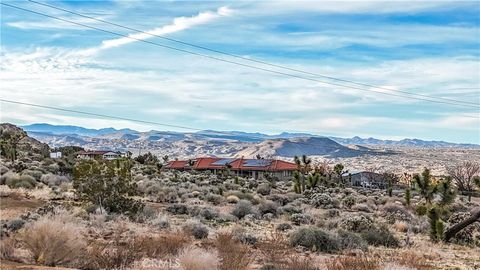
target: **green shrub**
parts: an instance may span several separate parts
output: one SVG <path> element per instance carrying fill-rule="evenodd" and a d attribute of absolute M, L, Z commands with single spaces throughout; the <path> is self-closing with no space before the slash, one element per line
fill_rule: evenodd
<path fill-rule="evenodd" d="M 198 221 L 193 220 L 189 220 L 182 226 L 183 231 L 195 237 L 195 239 L 203 239 L 207 237 L 208 237 L 209 231 L 207 227 L 205 225 Z"/>
<path fill-rule="evenodd" d="M 378 228 L 372 228 L 361 233 L 362 238 L 369 244 L 372 245 L 377 246 L 394 247 L 398 247 L 399 245 L 399 240 L 385 227 L 382 227 Z"/>
<path fill-rule="evenodd" d="M 349 195 L 345 197 L 342 202 L 343 202 L 343 205 L 348 208 L 351 208 L 356 202 L 355 198 L 351 195 Z"/>
<path fill-rule="evenodd" d="M 5 179 L 5 184 L 9 186 L 11 188 L 24 188 L 31 189 L 35 187 L 37 182 L 35 181 L 34 177 L 33 177 L 29 175 L 21 175 L 14 173 L 8 173 L 4 175 Z"/>
<path fill-rule="evenodd" d="M 362 232 L 373 228 L 374 227 L 374 223 L 372 219 L 368 216 L 364 214 L 359 214 L 355 215 L 349 216 L 343 218 L 339 223 L 339 227 L 345 230 L 355 232 Z"/>
<path fill-rule="evenodd" d="M 330 253 L 336 252 L 340 249 L 339 244 L 335 237 L 324 231 L 318 228 L 311 226 L 307 227 L 303 227 L 292 233 L 290 237 L 290 244 L 293 246 L 302 246 L 309 249 L 313 251 L 318 251 Z"/>
<path fill-rule="evenodd" d="M 415 208 L 415 210 L 416 214 L 420 216 L 424 216 L 427 212 L 427 210 L 428 210 L 426 205 L 425 204 L 421 204 L 419 205 Z"/>
<path fill-rule="evenodd" d="M 235 216 L 240 219 L 246 216 L 246 215 L 254 213 L 253 208 L 253 206 L 251 202 L 246 200 L 240 200 L 235 206 L 231 214 Z"/>
<path fill-rule="evenodd" d="M 340 231 L 339 229 L 337 238 L 339 243 L 340 249 L 345 250 L 343 249 L 350 250 L 354 250 L 358 249 L 359 250 L 366 251 L 368 248 L 368 244 L 362 237 L 355 233 L 347 231 L 341 230 Z"/>

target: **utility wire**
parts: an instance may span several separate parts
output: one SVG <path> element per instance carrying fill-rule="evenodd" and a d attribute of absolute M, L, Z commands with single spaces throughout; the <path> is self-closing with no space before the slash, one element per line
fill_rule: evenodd
<path fill-rule="evenodd" d="M 100 31 L 118 36 L 127 38 L 160 47 L 204 57 L 232 64 L 264 71 L 275 74 L 311 81 L 326 84 L 363 91 L 379 93 L 384 95 L 393 96 L 424 101 L 465 107 L 479 109 L 480 107 L 475 105 L 462 104 L 435 100 L 390 93 L 357 87 L 324 81 L 316 79 L 283 72 L 273 70 L 241 63 L 217 57 L 203 54 L 162 44 L 157 43 L 146 40 L 140 39 L 127 35 L 96 27 L 76 22 L 58 17 L 9 4 L 4 3 L 0 3 L 2 5 L 20 10 L 66 22 L 88 28 Z"/>
<path fill-rule="evenodd" d="M 32 0 L 27 0 L 30 2 L 79 16 L 114 26 L 159 38 L 184 45 L 228 56 L 247 61 L 261 64 L 283 69 L 296 72 L 314 76 L 321 77 L 337 81 L 344 82 L 351 84 L 379 89 L 411 95 L 442 100 L 447 101 L 474 105 L 478 105 L 478 103 L 458 100 L 415 93 L 369 84 L 365 83 L 361 83 L 349 80 L 334 77 L 289 67 L 287 66 L 275 64 L 269 62 L 245 57 L 235 54 L 187 42 L 176 39 L 154 34 L 144 31 L 127 26 L 101 19 L 79 13 L 52 5 Z"/>

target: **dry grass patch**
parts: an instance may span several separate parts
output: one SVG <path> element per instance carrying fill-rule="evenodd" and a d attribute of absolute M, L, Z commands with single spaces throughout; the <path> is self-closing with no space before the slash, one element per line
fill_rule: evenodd
<path fill-rule="evenodd" d="M 225 270 L 244 270 L 249 268 L 254 259 L 252 254 L 248 246 L 244 244 L 240 243 L 236 241 L 234 235 L 231 233 L 219 233 L 215 240 L 215 246 L 219 252 L 219 255 L 221 259 L 220 269 Z"/>
<path fill-rule="evenodd" d="M 31 224 L 27 225 L 25 231 L 23 231 L 20 237 L 25 246 L 31 253 L 36 264 L 51 266 L 78 266 L 83 256 L 83 252 L 86 248 L 86 243 L 83 237 L 85 228 L 77 222 L 72 221 L 72 217 L 64 213 L 56 215 L 51 215 L 42 217 Z"/>
<path fill-rule="evenodd" d="M 395 257 L 394 262 L 400 265 L 405 266 L 419 270 L 427 270 L 432 269 L 432 267 L 424 256 L 418 255 L 411 251 L 404 251 L 406 252 L 402 252 L 399 256 Z"/>
<path fill-rule="evenodd" d="M 178 257 L 178 261 L 182 269 L 187 270 L 214 270 L 219 269 L 220 264 L 220 260 L 217 251 L 213 250 L 208 250 L 192 246 L 190 246 L 181 251 Z"/>
<path fill-rule="evenodd" d="M 327 260 L 326 264 L 327 270 L 353 270 L 351 269 L 360 270 L 381 270 L 381 262 L 379 258 L 374 255 L 362 253 L 355 256 L 338 256 L 331 259 Z"/>

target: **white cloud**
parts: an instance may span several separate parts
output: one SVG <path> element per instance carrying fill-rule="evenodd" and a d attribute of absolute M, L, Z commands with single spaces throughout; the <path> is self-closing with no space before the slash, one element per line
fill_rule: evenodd
<path fill-rule="evenodd" d="M 124 37 L 116 39 L 108 40 L 103 41 L 100 47 L 97 48 L 97 50 L 107 49 L 121 46 L 127 44 L 135 42 L 140 40 L 144 40 L 152 38 L 156 35 L 164 35 L 180 31 L 185 30 L 194 26 L 204 24 L 223 16 L 228 16 L 232 14 L 232 10 L 227 7 L 221 7 L 215 12 L 209 11 L 203 12 L 191 17 L 181 17 L 175 18 L 171 24 L 167 25 L 140 33 L 132 34 L 128 35 L 128 37 Z"/>

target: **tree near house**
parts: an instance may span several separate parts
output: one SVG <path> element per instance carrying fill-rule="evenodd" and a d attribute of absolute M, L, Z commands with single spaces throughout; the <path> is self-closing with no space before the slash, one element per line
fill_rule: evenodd
<path fill-rule="evenodd" d="M 480 163 L 475 162 L 471 161 L 466 161 L 456 165 L 455 166 L 447 167 L 447 171 L 449 175 L 453 180 L 457 186 L 458 190 L 462 192 L 468 196 L 468 201 L 471 201 L 471 195 L 476 189 L 475 177 L 480 177 Z"/>
<path fill-rule="evenodd" d="M 73 185 L 79 198 L 86 202 L 92 203 L 109 212 L 122 213 L 132 217 L 143 208 L 143 204 L 131 198 L 132 195 L 135 195 L 137 188 L 132 178 L 131 170 L 133 163 L 131 159 L 124 158 L 115 160 L 82 160 L 75 165 L 73 172 Z"/>

